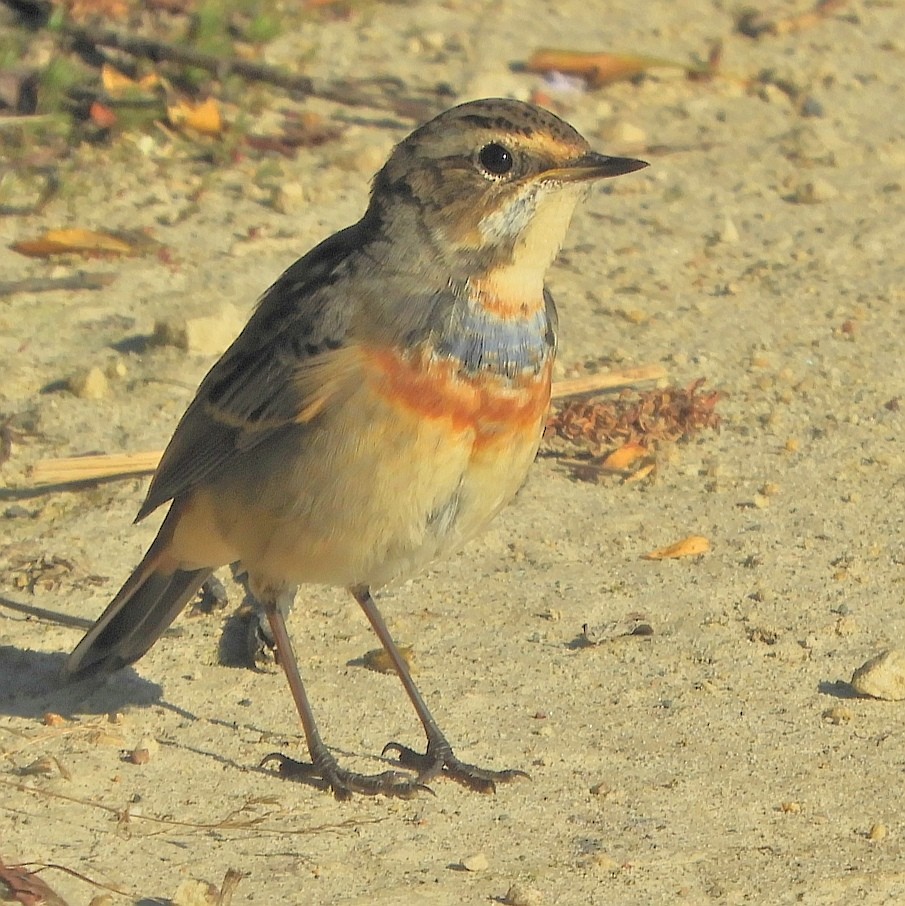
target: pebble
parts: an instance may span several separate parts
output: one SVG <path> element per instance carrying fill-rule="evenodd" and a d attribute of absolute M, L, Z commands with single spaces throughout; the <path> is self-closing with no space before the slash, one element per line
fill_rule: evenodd
<path fill-rule="evenodd" d="M 718 234 L 718 238 L 720 242 L 728 244 L 734 244 L 739 242 L 740 237 L 738 229 L 730 217 L 726 216 L 722 227 Z"/>
<path fill-rule="evenodd" d="M 883 700 L 896 701 L 905 699 L 905 651 L 898 649 L 889 649 L 870 659 L 854 671 L 851 682 L 853 689 L 860 694 Z"/>
<path fill-rule="evenodd" d="M 187 879 L 180 883 L 171 901 L 172 906 L 214 906 L 219 900 L 219 892 L 215 885 L 202 881 Z"/>
<path fill-rule="evenodd" d="M 157 752 L 159 748 L 158 742 L 152 737 L 144 737 L 138 744 L 129 754 L 127 760 L 131 763 L 137 765 L 147 764 Z"/>
<path fill-rule="evenodd" d="M 178 318 L 156 321 L 154 328 L 154 340 L 157 344 L 174 346 L 190 353 L 213 356 L 222 354 L 243 328 L 248 317 L 232 305 L 226 303 L 217 314 L 190 318 Z"/>
<path fill-rule="evenodd" d="M 479 852 L 468 856 L 462 859 L 461 864 L 466 871 L 473 872 L 486 871 L 489 867 L 489 861 L 484 853 Z"/>
<path fill-rule="evenodd" d="M 85 370 L 81 371 L 70 377 L 67 383 L 68 389 L 76 396 L 83 399 L 101 399 L 107 396 L 109 392 L 109 382 L 102 369 L 97 366 L 93 366 Z"/>
<path fill-rule="evenodd" d="M 792 200 L 797 203 L 804 204 L 819 204 L 833 199 L 838 196 L 839 192 L 832 184 L 820 177 L 801 183 L 792 194 Z"/>
<path fill-rule="evenodd" d="M 878 842 L 886 838 L 888 834 L 888 829 L 886 825 L 881 823 L 874 823 L 870 828 L 867 835 L 868 840 L 874 842 Z"/>
<path fill-rule="evenodd" d="M 842 705 L 837 705 L 825 710 L 822 715 L 825 720 L 834 725 L 842 725 L 851 721 L 854 715 L 851 709 Z"/>
<path fill-rule="evenodd" d="M 294 214 L 299 212 L 308 200 L 305 186 L 301 183 L 293 180 L 288 180 L 281 183 L 274 193 L 272 199 L 272 208 L 281 214 Z"/>

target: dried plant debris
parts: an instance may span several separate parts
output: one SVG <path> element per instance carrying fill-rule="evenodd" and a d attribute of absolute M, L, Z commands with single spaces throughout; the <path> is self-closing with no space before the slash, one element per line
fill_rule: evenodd
<path fill-rule="evenodd" d="M 613 82 L 635 78 L 652 69 L 672 69 L 681 71 L 690 77 L 712 76 L 718 69 L 721 54 L 718 46 L 710 51 L 706 62 L 697 61 L 692 63 L 645 55 L 607 52 L 586 52 L 563 49 L 541 48 L 534 52 L 524 65 L 526 71 L 538 73 L 557 73 L 582 79 L 590 89 L 596 89 Z"/>
<path fill-rule="evenodd" d="M 819 0 L 812 8 L 802 13 L 791 15 L 781 15 L 778 11 L 774 14 L 757 8 L 744 9 L 737 18 L 736 27 L 738 32 L 748 37 L 758 38 L 765 34 L 774 35 L 783 35 L 807 29 L 816 26 L 826 18 L 840 10 L 848 0 Z"/>
<path fill-rule="evenodd" d="M 714 407 L 726 395 L 719 391 L 703 391 L 704 377 L 684 387 L 670 386 L 642 392 L 624 391 L 616 398 L 575 400 L 568 402 L 554 414 L 547 426 L 547 437 L 559 437 L 578 448 L 582 458 L 568 461 L 578 477 L 594 481 L 603 471 L 651 474 L 653 453 L 659 444 L 687 439 L 705 429 L 717 430 L 720 424 L 720 417 Z"/>
<path fill-rule="evenodd" d="M 27 591 L 33 594 L 55 591 L 64 586 L 79 588 L 103 586 L 109 580 L 105 577 L 81 572 L 73 561 L 55 555 L 43 554 L 33 558 L 21 558 L 13 561 L 0 571 L 0 580 L 5 585 L 19 591 Z"/>
<path fill-rule="evenodd" d="M 0 901 L 12 903 L 28 904 L 28 906 L 66 906 L 66 902 L 60 897 L 35 873 L 27 870 L 23 865 L 6 865 L 0 858 Z"/>

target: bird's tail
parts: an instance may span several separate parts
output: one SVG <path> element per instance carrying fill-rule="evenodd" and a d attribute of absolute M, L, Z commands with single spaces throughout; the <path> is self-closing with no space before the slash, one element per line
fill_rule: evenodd
<path fill-rule="evenodd" d="M 64 668 L 65 674 L 71 678 L 82 678 L 96 674 L 108 674 L 137 660 L 147 652 L 196 593 L 213 571 L 206 567 L 193 570 L 164 569 L 162 565 L 166 559 L 167 532 L 163 528 L 141 562 L 93 626 L 69 656 Z"/>

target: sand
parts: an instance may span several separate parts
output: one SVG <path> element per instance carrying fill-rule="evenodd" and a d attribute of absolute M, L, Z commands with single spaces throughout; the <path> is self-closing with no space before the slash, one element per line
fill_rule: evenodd
<path fill-rule="evenodd" d="M 231 868 L 243 874 L 231 901 L 282 904 L 891 903 L 904 901 L 902 702 L 856 697 L 847 682 L 865 660 L 903 642 L 905 586 L 902 339 L 905 321 L 903 92 L 905 11 L 898 3 L 854 2 L 810 30 L 752 40 L 733 32 L 730 3 L 543 3 L 524 0 L 368 6 L 349 20 L 318 22 L 273 41 L 266 54 L 276 64 L 304 58 L 318 77 L 394 75 L 413 83 L 449 82 L 459 100 L 499 94 L 527 98 L 543 79 L 511 68 L 539 45 L 646 53 L 683 59 L 724 35 L 723 77 L 704 84 L 663 69 L 636 83 L 559 96 L 568 117 L 600 151 L 646 156 L 652 167 L 597 189 L 578 215 L 549 281 L 562 315 L 559 375 L 659 362 L 680 386 L 700 377 L 724 393 L 722 430 L 660 452 L 653 482 L 578 481 L 556 456 L 541 456 L 520 496 L 468 550 L 380 598 L 398 641 L 413 648 L 418 683 L 461 758 L 532 775 L 484 797 L 442 779 L 411 802 L 358 797 L 348 803 L 256 767 L 269 751 L 303 752 L 297 719 L 282 674 L 223 664 L 220 638 L 243 594 L 225 570 L 229 608 L 185 617 L 143 660 L 94 692 L 59 687 L 61 661 L 141 557 L 160 517 L 131 526 L 147 480 L 134 479 L 45 494 L 28 491 L 27 466 L 51 455 L 160 449 L 214 357 L 148 343 L 156 321 L 210 315 L 231 304 L 244 316 L 272 279 L 317 241 L 361 215 L 370 176 L 411 125 L 365 110 L 338 109 L 347 126 L 341 140 L 268 165 L 247 157 L 214 168 L 179 151 L 162 133 L 79 150 L 81 180 L 37 215 L 0 218 L 0 265 L 6 280 L 90 269 L 118 275 L 102 292 L 23 294 L 0 300 L 0 411 L 37 433 L 17 439 L 0 475 L 0 853 L 5 862 L 53 863 L 41 876 L 73 905 L 116 888 L 113 903 L 195 902 Z M 307 588 L 290 623 L 323 733 L 338 756 L 362 770 L 383 770 L 378 754 L 388 739 L 420 746 L 422 733 L 396 679 L 359 665 L 376 642 L 352 599 L 340 590 Z M 9 243 L 57 226 L 150 229 L 167 254 L 58 265 L 15 255 Z M 701 557 L 650 562 L 642 555 L 691 534 L 707 536 L 712 550 Z M 271 123 L 280 109 L 337 110 L 249 88 L 254 114 Z M 97 366 L 108 380 L 100 399 L 60 389 L 71 376 Z M 773 82 L 750 89 L 743 79 L 767 71 Z M 622 635 L 640 618 L 653 634 Z M 581 645 L 585 624 L 598 644 Z"/>

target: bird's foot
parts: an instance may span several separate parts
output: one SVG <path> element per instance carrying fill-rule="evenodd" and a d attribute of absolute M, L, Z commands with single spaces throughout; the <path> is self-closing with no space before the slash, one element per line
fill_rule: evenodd
<path fill-rule="evenodd" d="M 271 753 L 262 760 L 260 768 L 275 762 L 278 766 L 276 771 L 283 777 L 305 781 L 318 781 L 332 791 L 336 800 L 348 800 L 356 793 L 364 795 L 381 795 L 397 798 L 410 799 L 420 792 L 434 793 L 431 789 L 420 781 L 400 772 L 391 770 L 373 775 L 367 775 L 342 769 L 329 753 L 320 754 L 313 762 L 301 762 L 279 753 Z"/>
<path fill-rule="evenodd" d="M 523 771 L 511 769 L 498 771 L 484 768 L 462 761 L 455 756 L 448 742 L 444 738 L 439 740 L 429 740 L 426 753 L 421 753 L 397 742 L 390 742 L 383 748 L 382 756 L 392 752 L 401 766 L 417 772 L 419 782 L 424 783 L 438 777 L 444 776 L 454 780 L 474 791 L 484 793 L 495 793 L 497 783 L 508 783 L 520 778 L 530 779 L 528 774 Z"/>

